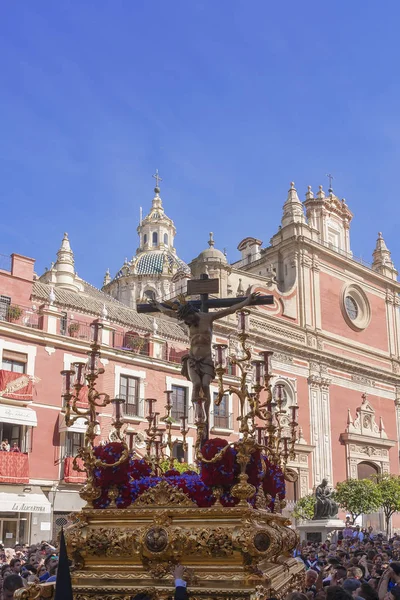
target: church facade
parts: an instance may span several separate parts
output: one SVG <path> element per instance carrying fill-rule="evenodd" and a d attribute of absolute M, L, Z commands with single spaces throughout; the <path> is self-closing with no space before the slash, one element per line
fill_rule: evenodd
<path fill-rule="evenodd" d="M 164 391 L 171 389 L 176 423 L 176 457 L 192 463 L 195 436 L 194 417 L 190 403 L 191 385 L 180 373 L 180 357 L 186 352 L 188 340 L 183 326 L 166 317 L 138 313 L 135 306 L 143 301 L 169 299 L 185 292 L 188 280 L 205 274 L 219 280 L 219 296 L 231 298 L 254 292 L 272 295 L 275 303 L 251 309 L 249 328 L 252 351 L 272 350 L 273 387 L 282 383 L 285 412 L 298 405 L 299 432 L 295 459 L 290 466 L 297 474 L 297 482 L 288 485 L 288 507 L 326 478 L 333 485 L 347 478 L 363 478 L 375 473 L 399 473 L 400 404 L 400 343 L 399 284 L 390 253 L 380 233 L 372 249 L 372 264 L 366 264 L 353 257 L 350 241 L 352 213 L 344 200 L 340 200 L 330 188 L 326 194 L 321 186 L 315 196 L 309 187 L 303 203 L 291 183 L 281 221 L 268 245 L 253 237 L 246 237 L 237 245 L 242 259 L 230 264 L 224 253 L 217 249 L 211 233 L 208 247 L 187 265 L 179 257 L 174 245 L 175 231 L 174 221 L 165 214 L 158 181 L 150 212 L 138 225 L 139 244 L 136 253 L 113 275 L 107 271 L 101 291 L 78 277 L 69 238 L 65 233 L 55 263 L 39 277 L 34 272 L 34 260 L 15 254 L 0 263 L 0 441 L 7 439 L 22 452 L 0 453 L 0 494 L 6 508 L 0 515 L 0 540 L 33 541 L 50 537 L 70 511 L 81 507 L 78 491 L 83 476 L 72 469 L 72 459 L 83 439 L 84 423 L 66 427 L 63 408 L 61 371 L 88 356 L 93 320 L 102 324 L 102 364 L 106 370 L 99 382 L 100 391 L 125 399 L 126 430 L 130 445 L 139 455 L 144 452 L 146 433 L 146 398 L 157 398 L 157 411 L 163 415 Z M 237 398 L 226 397 L 220 405 L 211 407 L 211 434 L 232 441 L 238 438 Z M 237 323 L 234 315 L 215 323 L 214 342 L 227 344 L 230 355 L 237 351 Z M 99 440 L 113 439 L 111 407 L 99 413 L 100 429 Z M 187 452 L 183 448 L 178 418 L 186 414 L 189 425 Z M 228 382 L 236 382 L 236 371 L 230 366 L 225 377 Z"/>

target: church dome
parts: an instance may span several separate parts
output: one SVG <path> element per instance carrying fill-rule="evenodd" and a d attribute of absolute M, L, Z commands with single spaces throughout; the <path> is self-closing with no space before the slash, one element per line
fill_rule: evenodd
<path fill-rule="evenodd" d="M 219 262 L 227 264 L 227 259 L 224 253 L 213 246 L 215 243 L 213 237 L 213 233 L 210 233 L 210 238 L 208 242 L 209 247 L 201 252 L 198 256 L 196 260 L 204 262 Z"/>
<path fill-rule="evenodd" d="M 157 251 L 153 250 L 139 254 L 134 260 L 134 269 L 137 274 L 141 275 L 160 274 L 164 272 L 173 273 L 180 271 L 190 274 L 190 270 L 188 266 L 172 252 L 168 251 Z"/>

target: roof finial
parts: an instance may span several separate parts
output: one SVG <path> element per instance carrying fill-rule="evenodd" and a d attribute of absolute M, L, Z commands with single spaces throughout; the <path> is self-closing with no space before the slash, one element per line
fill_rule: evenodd
<path fill-rule="evenodd" d="M 329 187 L 328 191 L 331 196 L 333 194 L 332 181 L 334 178 L 330 173 L 326 175 L 328 177 L 329 181 Z"/>
<path fill-rule="evenodd" d="M 156 194 L 160 193 L 160 191 L 159 182 L 163 180 L 162 179 L 159 175 L 158 169 L 156 169 L 156 171 L 154 175 L 151 177 L 155 178 L 156 182 L 156 186 L 154 190 Z"/>
<path fill-rule="evenodd" d="M 214 247 L 215 244 L 213 236 L 213 232 L 210 232 L 209 235 L 209 239 L 208 244 L 210 248 Z"/>

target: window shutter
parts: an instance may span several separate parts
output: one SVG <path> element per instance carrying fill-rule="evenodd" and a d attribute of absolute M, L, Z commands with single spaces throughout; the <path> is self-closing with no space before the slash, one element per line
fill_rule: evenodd
<path fill-rule="evenodd" d="M 27 355 L 23 353 L 20 353 L 4 349 L 3 352 L 3 360 L 15 361 L 18 362 L 26 364 L 27 362 Z"/>

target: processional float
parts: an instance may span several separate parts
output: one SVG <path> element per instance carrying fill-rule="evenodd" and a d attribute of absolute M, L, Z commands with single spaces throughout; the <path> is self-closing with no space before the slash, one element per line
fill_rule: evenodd
<path fill-rule="evenodd" d="M 286 464 L 293 458 L 297 432 L 297 406 L 292 406 L 289 420 L 284 407 L 282 388 L 278 385 L 276 393 L 271 393 L 271 351 L 262 352 L 255 360 L 250 350 L 248 329 L 249 311 L 238 311 L 237 351 L 229 356 L 229 362 L 236 367 L 238 376 L 233 384 L 225 385 L 227 345 L 214 344 L 216 372 L 219 389 L 216 405 L 229 393 L 237 398 L 239 406 L 239 439 L 231 443 L 217 437 L 204 442 L 206 419 L 202 397 L 194 405 L 196 433 L 195 453 L 196 468 L 180 473 L 174 469 L 173 452 L 176 423 L 172 417 L 171 392 L 166 392 L 165 415 L 155 412 L 156 399 L 147 399 L 146 454 L 140 459 L 128 447 L 123 431 L 123 401 L 98 391 L 96 386 L 98 378 L 104 371 L 100 366 L 99 323 L 93 323 L 94 339 L 87 363 L 76 362 L 70 370 L 62 372 L 64 380 L 63 400 L 67 427 L 80 419 L 85 419 L 87 424 L 83 445 L 74 461 L 74 469 L 86 472 L 87 480 L 79 494 L 88 503 L 74 518 L 74 524 L 64 530 L 68 553 L 74 565 L 72 580 L 75 600 L 129 600 L 139 593 L 145 593 L 157 600 L 173 596 L 172 567 L 177 564 L 185 565 L 190 598 L 198 599 L 245 600 L 252 598 L 282 597 L 289 591 L 302 586 L 303 568 L 290 554 L 299 539 L 283 513 L 286 479 L 293 481 L 293 474 Z M 99 426 L 98 413 L 110 403 L 114 405 L 113 417 L 114 441 L 103 445 L 94 444 Z M 23 597 L 32 598 L 51 592 L 33 584 Z M 185 414 L 181 419 L 181 440 L 186 451 L 188 427 Z M 84 385 L 88 388 L 86 408 L 82 407 L 81 396 Z"/>

